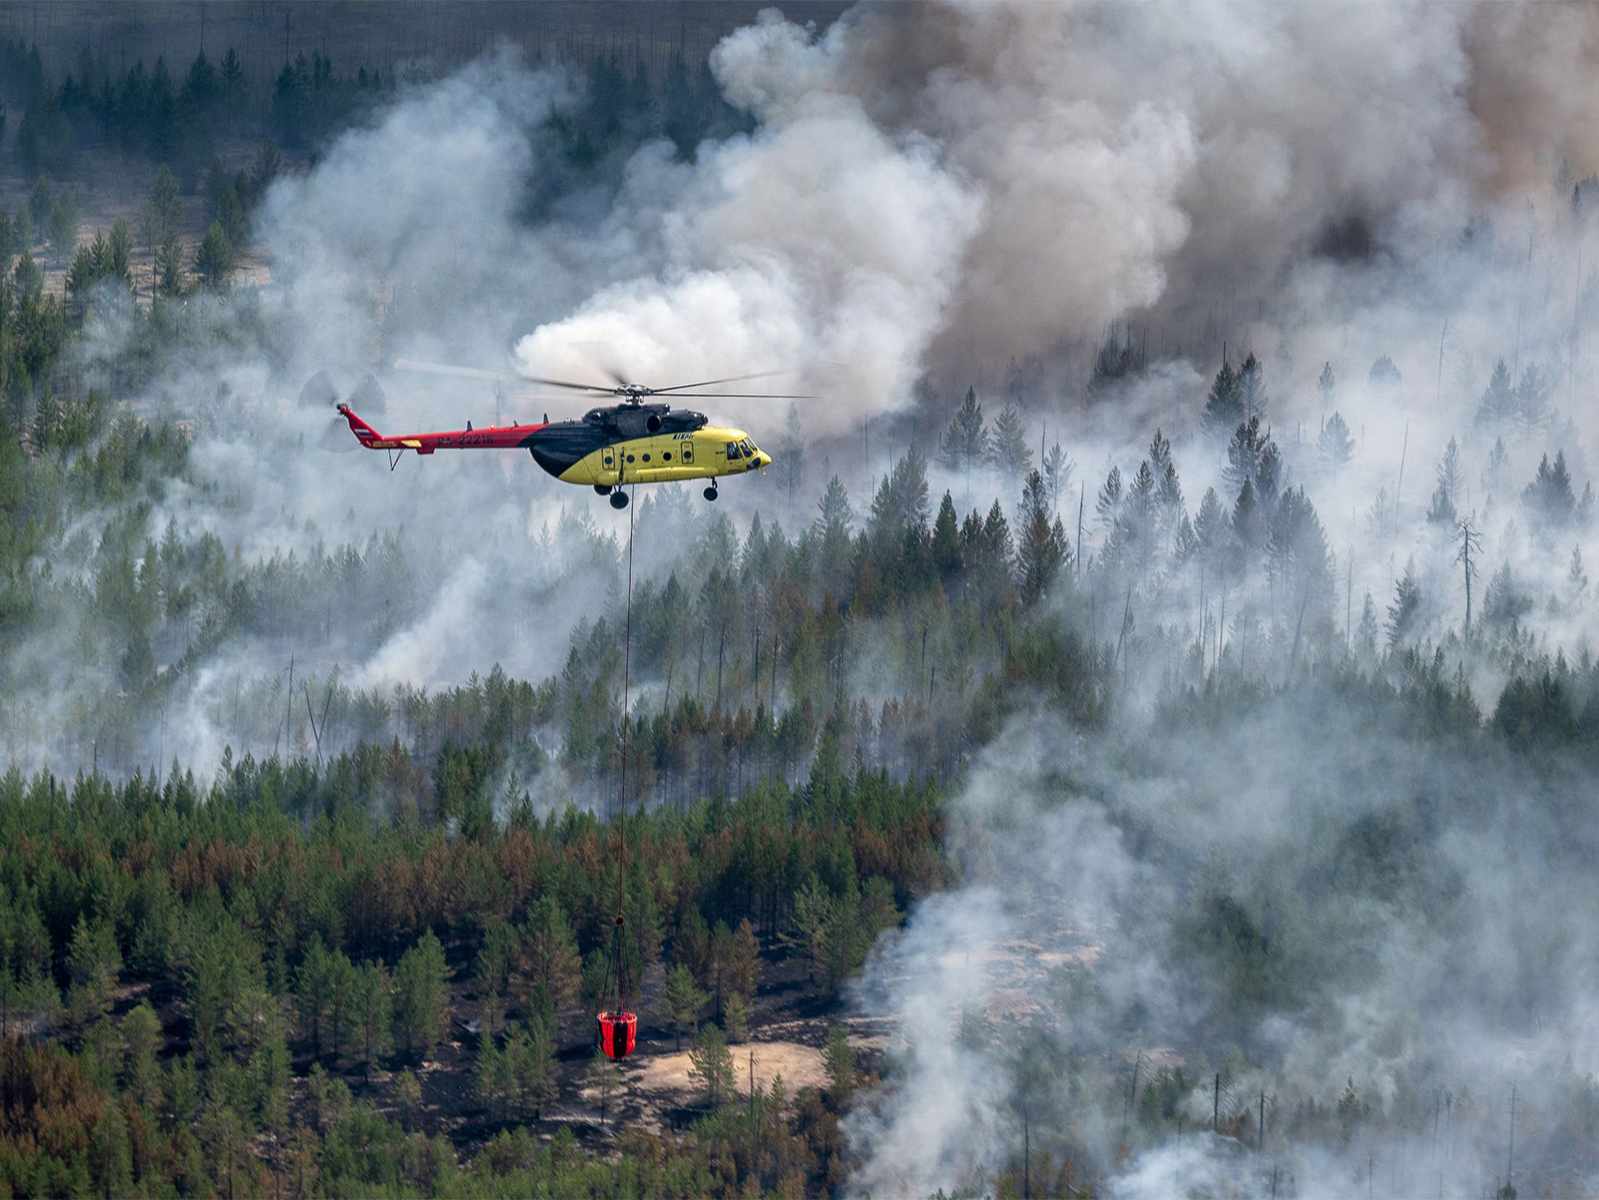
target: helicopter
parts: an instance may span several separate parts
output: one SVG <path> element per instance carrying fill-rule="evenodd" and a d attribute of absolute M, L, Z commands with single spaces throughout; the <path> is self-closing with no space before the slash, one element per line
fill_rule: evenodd
<path fill-rule="evenodd" d="M 378 433 L 345 402 L 336 407 L 363 448 L 389 451 L 391 471 L 407 449 L 424 456 L 442 449 L 526 449 L 540 467 L 563 482 L 591 486 L 617 510 L 628 506 L 627 484 L 708 479 L 703 495 L 708 502 L 718 499 L 718 478 L 762 469 L 774 461 L 744 430 L 709 424 L 704 413 L 672 407 L 671 401 L 684 398 L 754 399 L 810 399 L 806 396 L 704 392 L 696 389 L 785 373 L 767 372 L 657 388 L 634 383 L 613 372 L 613 385 L 605 386 L 398 359 L 394 365 L 399 369 L 542 385 L 583 395 L 612 398 L 615 402 L 590 409 L 579 419 L 527 424 L 495 425 L 476 430 L 470 422 L 461 430 L 388 436 Z"/>

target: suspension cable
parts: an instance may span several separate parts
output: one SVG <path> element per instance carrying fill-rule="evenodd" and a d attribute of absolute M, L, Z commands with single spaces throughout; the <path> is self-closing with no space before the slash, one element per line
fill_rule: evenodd
<path fill-rule="evenodd" d="M 630 711 L 631 598 L 633 575 L 634 514 L 636 505 L 628 503 L 629 526 L 624 655 L 624 698 L 621 733 L 620 803 L 618 858 L 618 896 L 616 912 L 618 1011 L 625 1005 L 624 987 L 623 905 L 624 897 L 626 860 L 627 774 L 627 742 L 629 729 Z"/>

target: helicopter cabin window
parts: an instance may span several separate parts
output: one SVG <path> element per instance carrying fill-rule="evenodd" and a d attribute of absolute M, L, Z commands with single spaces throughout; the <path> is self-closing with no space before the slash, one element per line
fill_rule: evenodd
<path fill-rule="evenodd" d="M 672 456 L 670 451 L 665 451 L 667 452 L 663 452 L 663 461 L 671 461 Z"/>
<path fill-rule="evenodd" d="M 742 451 L 739 442 L 728 443 L 727 450 L 727 456 L 730 462 L 742 458 Z"/>

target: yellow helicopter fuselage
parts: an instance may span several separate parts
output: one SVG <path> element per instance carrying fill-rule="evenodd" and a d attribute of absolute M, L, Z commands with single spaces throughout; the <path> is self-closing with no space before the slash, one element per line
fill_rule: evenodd
<path fill-rule="evenodd" d="M 771 456 L 758 449 L 744 431 L 727 427 L 705 426 L 689 432 L 664 432 L 617 440 L 590 451 L 558 474 L 558 478 L 568 483 L 604 486 L 717 478 L 757 470 L 772 463 Z"/>

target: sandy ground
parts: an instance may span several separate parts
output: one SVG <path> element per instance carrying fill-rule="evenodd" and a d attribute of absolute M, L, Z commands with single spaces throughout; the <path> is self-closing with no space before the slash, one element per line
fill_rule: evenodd
<path fill-rule="evenodd" d="M 801 1043 L 782 1041 L 749 1041 L 729 1047 L 734 1059 L 738 1091 L 748 1092 L 752 1055 L 754 1076 L 758 1086 L 767 1087 L 780 1074 L 790 1094 L 804 1087 L 825 1087 L 826 1073 L 822 1050 Z M 666 1093 L 680 1096 L 692 1093 L 696 1085 L 691 1076 L 692 1066 L 689 1051 L 641 1058 L 634 1082 L 642 1092 Z"/>

